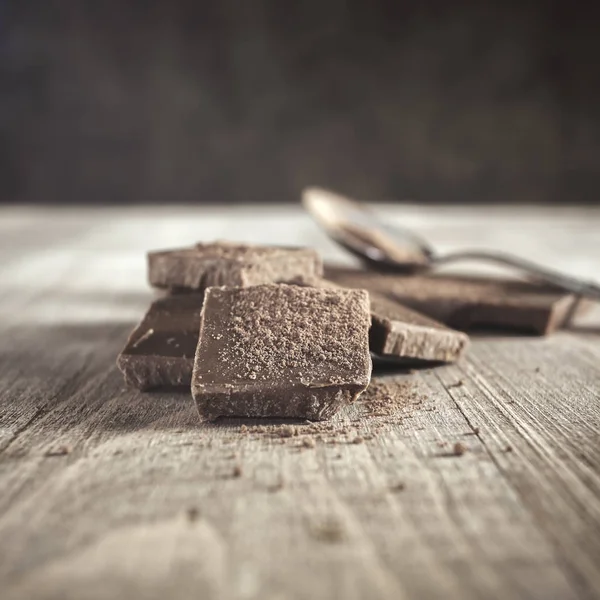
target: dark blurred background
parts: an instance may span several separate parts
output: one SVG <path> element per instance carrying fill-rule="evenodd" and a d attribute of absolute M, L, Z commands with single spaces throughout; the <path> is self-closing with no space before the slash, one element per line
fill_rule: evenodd
<path fill-rule="evenodd" d="M 296 201 L 303 186 L 316 183 L 364 198 L 434 202 L 597 203 L 600 178 L 600 45 L 599 41 L 600 3 L 538 1 L 468 2 L 406 2 L 386 0 L 257 0 L 7 0 L 2 1 L 0 63 L 2 74 L 0 149 L 1 198 L 5 201 L 78 203 Z"/>

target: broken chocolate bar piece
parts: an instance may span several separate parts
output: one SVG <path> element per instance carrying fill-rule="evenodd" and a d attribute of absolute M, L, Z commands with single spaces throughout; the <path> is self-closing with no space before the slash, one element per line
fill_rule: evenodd
<path fill-rule="evenodd" d="M 464 331 L 475 329 L 508 329 L 544 335 L 560 327 L 575 306 L 575 297 L 558 289 L 543 284 L 516 280 L 448 275 L 417 275 L 411 276 L 379 273 L 341 267 L 326 267 L 326 278 L 348 288 L 362 288 L 382 294 L 453 328 Z"/>
<path fill-rule="evenodd" d="M 234 286 L 245 287 L 266 283 L 283 282 L 298 278 L 321 276 L 323 271 L 322 261 L 318 253 L 311 249 L 268 246 L 255 246 L 222 242 L 204 244 L 199 243 L 194 247 L 148 253 L 148 275 L 150 284 L 155 287 L 202 291 L 210 286 Z"/>
<path fill-rule="evenodd" d="M 146 390 L 158 387 L 190 387 L 195 352 L 198 340 L 203 294 L 187 294 L 185 295 L 164 297 L 153 302 L 144 318 L 131 334 L 117 361 L 118 368 L 122 371 L 127 384 L 142 390 Z"/>
<path fill-rule="evenodd" d="M 469 339 L 466 334 L 452 329 L 379 293 L 369 291 L 371 319 L 370 338 L 370 350 L 381 357 L 402 359 L 406 361 L 418 361 L 455 362 L 461 357 L 468 345 Z M 315 278 L 298 284 L 322 288 L 341 289 L 340 285 L 321 278 Z"/>
<path fill-rule="evenodd" d="M 202 418 L 208 420 L 223 416 L 300 418 L 319 420 L 331 417 L 341 406 L 354 400 L 368 385 L 372 368 L 368 344 L 368 335 L 370 320 L 368 294 L 364 291 L 340 289 L 322 289 L 281 284 L 271 284 L 245 288 L 212 287 L 206 291 L 192 381 L 192 393 Z"/>
<path fill-rule="evenodd" d="M 406 307 L 399 303 L 375 292 L 370 293 L 371 311 L 370 350 L 379 356 L 399 358 L 418 361 L 455 362 L 462 356 L 470 341 L 466 334 L 449 328 L 438 322 Z"/>

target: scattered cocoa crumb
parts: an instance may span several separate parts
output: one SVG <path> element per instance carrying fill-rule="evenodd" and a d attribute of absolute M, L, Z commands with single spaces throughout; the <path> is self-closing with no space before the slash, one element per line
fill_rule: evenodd
<path fill-rule="evenodd" d="M 504 452 L 508 453 L 513 451 L 513 450 L 512 446 L 508 445 L 504 448 Z"/>
<path fill-rule="evenodd" d="M 537 367 L 533 370 L 537 373 L 538 373 L 542 370 L 541 369 L 539 366 Z"/>
<path fill-rule="evenodd" d="M 197 521 L 200 517 L 200 512 L 198 508 L 196 507 L 191 507 L 187 509 L 186 514 L 187 518 L 189 522 L 193 522 Z"/>
<path fill-rule="evenodd" d="M 308 437 L 306 437 L 302 439 L 302 446 L 306 448 L 313 448 L 316 446 L 315 442 L 312 438 Z"/>
<path fill-rule="evenodd" d="M 473 427 L 473 434 L 475 435 L 479 435 L 480 431 L 480 428 L 478 427 Z"/>
<path fill-rule="evenodd" d="M 363 443 L 364 440 L 362 436 L 357 435 L 352 441 L 353 444 L 359 444 Z"/>
<path fill-rule="evenodd" d="M 234 478 L 238 478 L 242 476 L 242 469 L 240 465 L 235 465 L 233 469 L 232 475 Z"/>
<path fill-rule="evenodd" d="M 278 492 L 284 488 L 284 483 L 283 481 L 279 481 L 279 482 L 267 488 L 269 492 L 274 493 Z"/>
<path fill-rule="evenodd" d="M 396 484 L 391 486 L 390 489 L 393 491 L 397 492 L 404 491 L 406 487 L 405 483 L 404 482 L 400 482 Z"/>
<path fill-rule="evenodd" d="M 450 389 L 460 387 L 464 385 L 464 381 L 463 379 L 459 379 L 457 382 L 452 384 L 447 387 L 447 389 Z"/>
<path fill-rule="evenodd" d="M 337 543 L 341 541 L 345 538 L 345 533 L 340 523 L 334 520 L 327 520 L 312 527 L 311 530 L 312 535 L 318 540 L 328 543 Z"/>
<path fill-rule="evenodd" d="M 43 454 L 48 457 L 69 455 L 72 451 L 72 447 L 66 445 L 62 445 L 57 447 L 53 449 L 48 450 Z"/>
<path fill-rule="evenodd" d="M 464 444 L 460 442 L 456 442 L 454 445 L 453 449 L 454 455 L 459 456 L 463 455 L 468 449 L 468 447 Z"/>
<path fill-rule="evenodd" d="M 297 434 L 296 433 L 295 428 L 291 426 L 288 425 L 281 428 L 279 432 L 280 437 L 285 438 L 292 437 Z"/>
<path fill-rule="evenodd" d="M 375 417 L 384 417 L 391 416 L 397 413 L 411 401 L 419 398 L 412 382 L 395 379 L 373 379 L 365 392 L 361 395 L 359 400 L 366 411 L 366 416 Z"/>

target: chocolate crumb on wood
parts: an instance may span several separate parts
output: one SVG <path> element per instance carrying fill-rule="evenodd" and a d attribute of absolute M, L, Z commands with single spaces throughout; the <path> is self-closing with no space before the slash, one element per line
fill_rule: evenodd
<path fill-rule="evenodd" d="M 72 448 L 67 445 L 63 445 L 47 450 L 44 454 L 44 456 L 51 457 L 55 457 L 68 455 L 72 452 Z"/>
<path fill-rule="evenodd" d="M 293 437 L 293 436 L 297 435 L 297 431 L 295 427 L 291 426 L 287 425 L 289 426 L 283 426 L 279 431 L 279 433 L 280 437 L 285 438 Z"/>
<path fill-rule="evenodd" d="M 188 521 L 191 522 L 196 522 L 200 517 L 200 510 L 196 507 L 191 507 L 186 510 L 186 516 Z"/>
<path fill-rule="evenodd" d="M 449 385 L 447 387 L 448 391 L 449 389 L 458 388 L 464 386 L 464 381 L 461 379 L 456 382 Z"/>
<path fill-rule="evenodd" d="M 464 444 L 461 442 L 456 442 L 454 445 L 453 449 L 454 455 L 458 456 L 462 456 L 466 452 L 468 451 L 468 447 Z"/>
<path fill-rule="evenodd" d="M 368 295 L 365 291 L 337 289 L 320 289 L 281 284 L 269 284 L 245 288 L 209 288 L 206 292 L 192 382 L 192 393 L 202 418 L 209 420 L 222 416 L 304 418 L 320 420 L 329 418 L 343 405 L 355 400 L 370 382 L 371 364 L 368 346 L 369 312 Z"/>
<path fill-rule="evenodd" d="M 310 528 L 311 533 L 314 538 L 320 541 L 328 543 L 338 543 L 342 541 L 347 537 L 344 529 L 338 521 L 334 519 L 324 519 L 323 521 L 312 525 Z"/>
<path fill-rule="evenodd" d="M 152 252 L 148 253 L 148 278 L 151 286 L 179 291 L 187 290 L 200 292 L 211 286 L 234 286 L 245 287 L 268 283 L 283 282 L 298 278 L 318 277 L 322 274 L 323 266 L 319 255 L 314 249 L 270 246 L 258 246 L 220 241 L 211 243 L 199 243 L 192 247 Z"/>

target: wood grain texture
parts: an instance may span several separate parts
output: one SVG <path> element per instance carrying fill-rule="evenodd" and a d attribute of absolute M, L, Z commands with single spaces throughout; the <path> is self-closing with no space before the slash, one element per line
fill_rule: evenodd
<path fill-rule="evenodd" d="M 233 420 L 200 426 L 190 395 L 183 393 L 142 393 L 125 388 L 115 358 L 150 299 L 144 279 L 144 249 L 205 238 L 232 236 L 248 240 L 314 244 L 335 256 L 308 221 L 289 210 L 265 214 L 271 233 L 253 231 L 260 210 L 227 214 L 216 210 L 86 211 L 79 214 L 5 209 L 0 216 L 0 276 L 0 587 L 4 599 L 188 598 L 285 599 L 343 598 L 558 599 L 600 598 L 600 317 L 592 312 L 587 322 L 544 339 L 496 336 L 475 338 L 465 360 L 455 365 L 409 373 L 379 367 L 365 397 L 324 426 Z M 591 247 L 600 217 L 598 212 L 561 215 L 581 235 L 571 270 L 589 276 Z M 432 212 L 417 216 L 425 229 L 448 236 L 447 225 Z M 460 229 L 465 243 L 477 237 L 476 214 Z M 63 218 L 54 232 L 42 228 L 49 216 Z M 557 217 L 547 215 L 547 232 Z M 539 232 L 539 245 L 551 243 Z"/>

